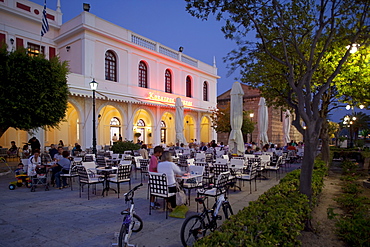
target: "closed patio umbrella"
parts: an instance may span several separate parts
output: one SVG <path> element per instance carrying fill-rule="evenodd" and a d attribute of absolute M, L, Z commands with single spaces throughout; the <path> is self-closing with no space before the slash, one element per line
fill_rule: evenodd
<path fill-rule="evenodd" d="M 259 102 L 258 121 L 258 127 L 259 133 L 258 137 L 259 143 L 262 143 L 262 145 L 267 144 L 269 143 L 267 134 L 268 126 L 268 109 L 266 105 L 265 100 L 263 97 L 261 97 Z"/>
<path fill-rule="evenodd" d="M 290 135 L 291 119 L 291 115 L 289 110 L 286 110 L 284 114 L 283 127 L 283 137 L 284 145 L 290 142 Z"/>
<path fill-rule="evenodd" d="M 243 98 L 244 92 L 239 82 L 234 82 L 230 93 L 231 97 L 230 116 L 231 132 L 229 138 L 229 150 L 234 154 L 243 155 L 245 151 L 244 146 L 244 142 L 242 133 L 241 129 L 243 121 Z"/>
<path fill-rule="evenodd" d="M 187 143 L 183 133 L 184 127 L 184 107 L 182 102 L 180 98 L 178 97 L 177 96 L 175 104 L 176 112 L 175 124 L 176 138 L 176 143 L 182 144 L 180 143 L 182 143 L 186 145 Z"/>

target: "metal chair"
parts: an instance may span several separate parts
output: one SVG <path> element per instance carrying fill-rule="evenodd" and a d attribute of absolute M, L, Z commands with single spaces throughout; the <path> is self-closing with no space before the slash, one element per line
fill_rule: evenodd
<path fill-rule="evenodd" d="M 117 173 L 115 177 L 113 177 L 109 178 L 109 182 L 116 183 L 117 185 L 118 197 L 119 199 L 120 191 L 120 183 L 127 182 L 129 183 L 129 188 L 131 191 L 131 171 L 132 167 L 131 164 L 127 164 L 123 165 L 121 163 L 118 167 Z"/>
<path fill-rule="evenodd" d="M 149 164 L 150 160 L 148 159 L 139 159 L 140 168 L 141 174 L 141 183 L 143 179 L 143 176 L 148 176 L 149 170 Z"/>
<path fill-rule="evenodd" d="M 166 215 L 166 220 L 168 217 L 168 212 L 166 203 L 166 199 L 176 195 L 176 193 L 169 193 L 168 187 L 167 184 L 167 178 L 166 174 L 157 173 L 151 172 L 149 172 L 149 192 L 150 196 L 160 197 L 164 199 L 164 208 Z M 151 215 L 151 207 L 149 203 L 149 215 Z"/>
<path fill-rule="evenodd" d="M 79 178 L 79 194 L 81 199 L 81 195 L 82 189 L 84 185 L 88 185 L 88 201 L 89 199 L 89 191 L 90 185 L 95 185 L 94 190 L 96 195 L 96 184 L 102 183 L 100 184 L 104 185 L 104 180 L 100 179 L 101 178 L 90 177 L 87 172 L 87 169 L 83 166 L 77 166 L 77 170 Z M 103 195 L 104 197 L 104 194 Z"/>

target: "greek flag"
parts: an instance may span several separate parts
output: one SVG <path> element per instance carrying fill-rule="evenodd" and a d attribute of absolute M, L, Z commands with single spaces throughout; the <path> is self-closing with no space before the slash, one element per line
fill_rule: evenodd
<path fill-rule="evenodd" d="M 46 0 L 45 0 L 44 5 L 43 14 L 42 23 L 41 36 L 44 36 L 45 33 L 49 31 L 49 26 L 47 18 L 46 5 Z"/>

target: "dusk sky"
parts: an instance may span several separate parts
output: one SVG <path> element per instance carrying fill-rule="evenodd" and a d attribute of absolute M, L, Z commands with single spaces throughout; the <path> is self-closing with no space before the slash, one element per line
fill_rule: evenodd
<path fill-rule="evenodd" d="M 221 31 L 222 23 L 215 20 L 213 15 L 206 22 L 191 16 L 185 9 L 187 3 L 183 0 L 76 0 L 61 0 L 61 8 L 63 15 L 63 23 L 71 19 L 80 14 L 83 10 L 83 3 L 89 3 L 91 7 L 90 13 L 124 28 L 176 50 L 181 46 L 184 47 L 183 53 L 208 64 L 213 65 L 213 57 L 215 57 L 218 70 L 218 75 L 222 78 L 218 79 L 217 96 L 230 89 L 235 79 L 239 74 L 235 73 L 227 77 L 228 70 L 223 60 L 227 53 L 236 48 L 234 41 L 226 40 Z M 347 111 L 343 106 L 333 112 L 333 116 L 330 117 L 332 121 L 337 121 L 346 114 L 351 114 L 351 111 Z M 56 11 L 57 0 L 47 0 L 47 7 Z M 43 6 L 44 0 L 33 0 L 31 1 Z M 357 107 L 355 111 L 360 111 Z M 364 113 L 369 114 L 369 110 Z"/>

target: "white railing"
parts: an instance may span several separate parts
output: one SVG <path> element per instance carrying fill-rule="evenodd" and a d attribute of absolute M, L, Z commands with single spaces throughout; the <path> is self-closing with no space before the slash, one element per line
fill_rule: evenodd
<path fill-rule="evenodd" d="M 179 59 L 178 52 L 175 52 L 169 49 L 162 46 L 160 46 L 159 49 L 159 53 L 160 53 L 173 58 L 175 59 Z"/>
<path fill-rule="evenodd" d="M 198 60 L 193 59 L 183 55 L 181 57 L 181 61 L 186 63 L 195 67 L 198 67 Z"/>
<path fill-rule="evenodd" d="M 145 39 L 135 35 L 131 35 L 131 42 L 132 42 L 136 44 L 152 50 L 156 51 L 156 43 L 154 43 Z"/>
<path fill-rule="evenodd" d="M 191 58 L 182 54 L 180 57 L 180 53 L 171 49 L 158 44 L 158 49 L 157 47 L 157 43 L 153 41 L 148 40 L 142 37 L 138 36 L 134 34 L 131 34 L 131 42 L 151 50 L 153 50 L 170 57 L 181 61 L 195 67 L 198 67 L 198 60 L 194 59 Z"/>

